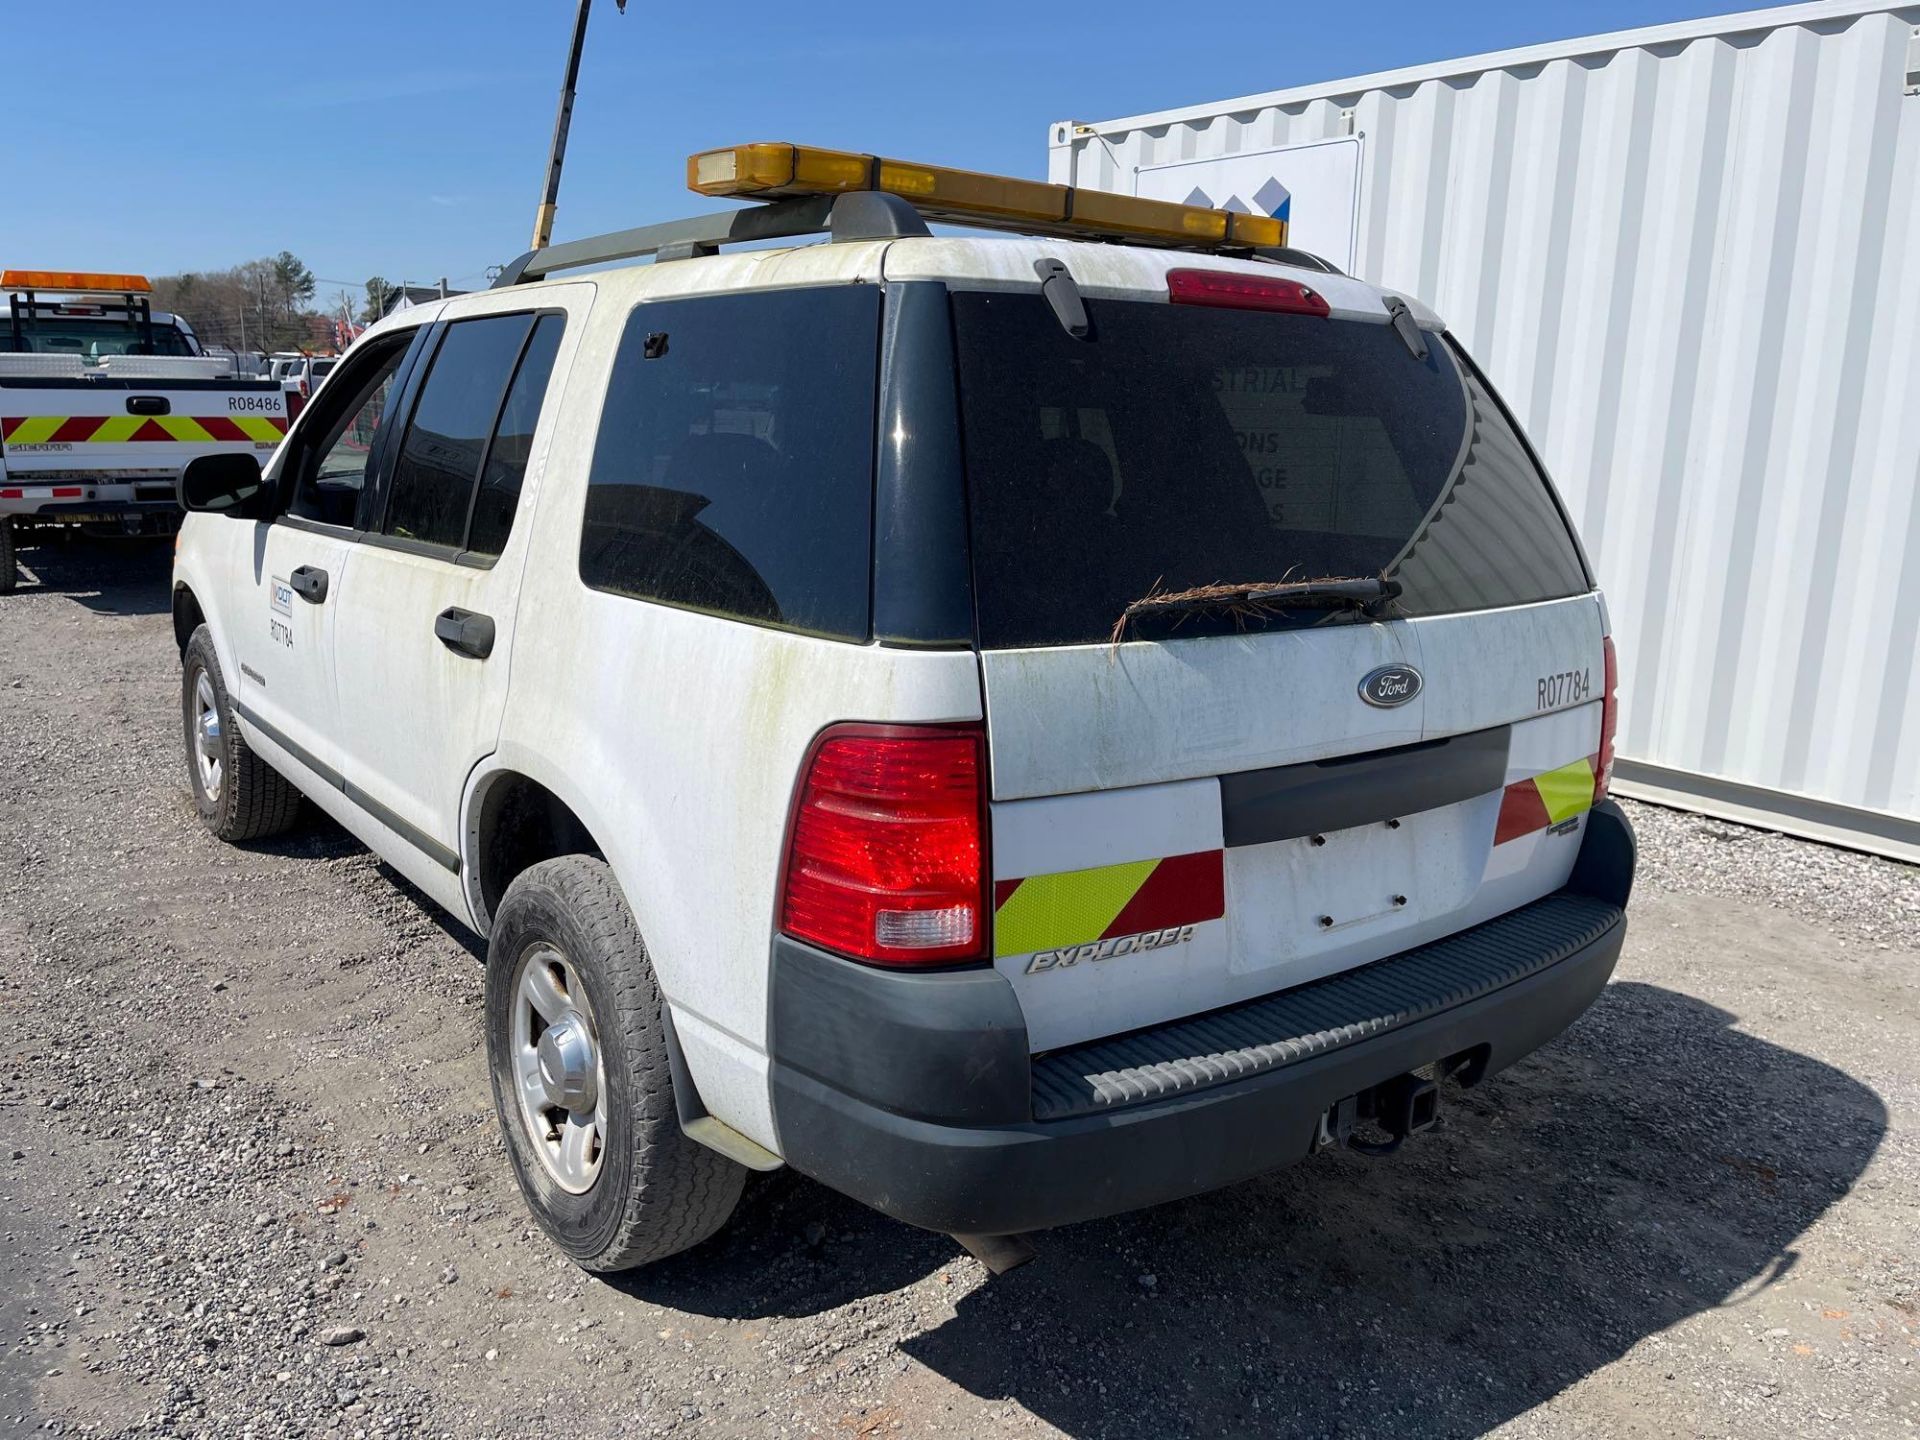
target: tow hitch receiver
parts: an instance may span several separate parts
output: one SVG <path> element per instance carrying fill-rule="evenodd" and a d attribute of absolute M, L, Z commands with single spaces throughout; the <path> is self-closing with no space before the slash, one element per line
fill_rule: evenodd
<path fill-rule="evenodd" d="M 1394 1153 L 1408 1136 L 1432 1129 L 1438 1121 L 1439 1091 L 1436 1081 L 1409 1072 L 1337 1102 L 1322 1116 L 1317 1146 L 1345 1145 L 1364 1154 L 1378 1156 Z M 1362 1124 L 1386 1132 L 1385 1141 L 1364 1138 L 1358 1132 Z"/>

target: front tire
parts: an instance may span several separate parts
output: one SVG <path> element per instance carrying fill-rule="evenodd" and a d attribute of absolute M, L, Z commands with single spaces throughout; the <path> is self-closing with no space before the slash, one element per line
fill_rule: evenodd
<path fill-rule="evenodd" d="M 187 766 L 196 808 L 204 824 L 219 839 L 231 843 L 268 838 L 290 829 L 299 816 L 300 792 L 250 749 L 236 722 L 209 630 L 204 624 L 194 631 L 183 658 L 182 714 Z"/>
<path fill-rule="evenodd" d="M 687 1249 L 715 1233 L 732 1214 L 744 1184 L 745 1168 L 688 1138 L 679 1126 L 668 1061 L 662 995 L 634 920 L 606 863 L 576 854 L 533 865 L 513 881 L 502 900 L 489 942 L 486 987 L 489 1064 L 497 1112 L 520 1188 L 535 1219 L 565 1253 L 590 1272 L 629 1270 Z"/>
<path fill-rule="evenodd" d="M 12 517 L 0 516 L 0 594 L 13 593 L 17 587 L 18 575 Z"/>

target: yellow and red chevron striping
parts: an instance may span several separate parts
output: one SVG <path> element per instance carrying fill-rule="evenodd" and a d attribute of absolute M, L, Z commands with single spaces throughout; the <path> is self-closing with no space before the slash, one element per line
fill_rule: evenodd
<path fill-rule="evenodd" d="M 1563 767 L 1511 783 L 1505 789 L 1493 839 L 1496 846 L 1558 824 L 1590 809 L 1594 803 L 1598 757 L 1593 755 Z"/>
<path fill-rule="evenodd" d="M 0 441 L 13 445 L 46 444 L 175 442 L 196 443 L 227 442 L 277 443 L 288 427 L 286 417 L 266 415 L 191 416 L 122 416 L 46 416 L 0 417 Z"/>
<path fill-rule="evenodd" d="M 996 882 L 994 944 L 996 956 L 1022 955 L 1217 919 L 1224 915 L 1224 853 L 1218 849 L 1168 857 Z"/>

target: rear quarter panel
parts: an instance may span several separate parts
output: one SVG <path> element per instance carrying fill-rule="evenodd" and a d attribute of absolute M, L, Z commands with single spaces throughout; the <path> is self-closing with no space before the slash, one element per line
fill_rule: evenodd
<path fill-rule="evenodd" d="M 724 257 L 605 276 L 571 374 L 545 475 L 521 597 L 514 667 L 498 753 L 482 765 L 468 795 L 501 770 L 526 774 L 558 794 L 586 824 L 608 860 L 638 921 L 702 1099 L 714 1114 L 765 1146 L 776 1146 L 766 1082 L 767 979 L 786 826 L 799 766 L 818 731 L 837 721 L 938 722 L 978 720 L 982 713 L 977 662 L 971 652 L 913 653 L 806 637 L 590 590 L 580 580 L 578 559 L 586 486 L 609 367 L 627 314 L 642 295 L 698 292 L 702 266 L 727 266 L 728 285 L 819 279 L 822 266 L 862 266 L 877 277 L 878 251 L 851 246 L 845 255 Z"/>

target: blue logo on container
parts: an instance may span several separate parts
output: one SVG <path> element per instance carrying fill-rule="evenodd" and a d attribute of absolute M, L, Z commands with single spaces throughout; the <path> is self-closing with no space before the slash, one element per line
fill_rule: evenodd
<path fill-rule="evenodd" d="M 1203 189 L 1196 187 L 1186 198 L 1185 203 L 1206 208 L 1217 208 L 1237 213 L 1263 213 L 1285 222 L 1290 222 L 1291 193 L 1276 177 L 1271 177 L 1255 192 L 1251 203 L 1237 195 L 1231 195 L 1217 204 Z"/>

